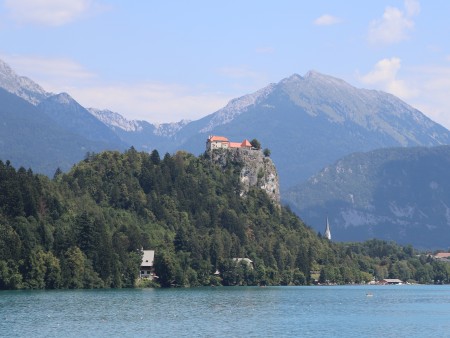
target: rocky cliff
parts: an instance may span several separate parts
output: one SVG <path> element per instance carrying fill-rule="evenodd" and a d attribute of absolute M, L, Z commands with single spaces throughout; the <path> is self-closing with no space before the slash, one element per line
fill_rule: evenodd
<path fill-rule="evenodd" d="M 248 192 L 251 187 L 258 187 L 265 191 L 276 205 L 280 205 L 280 199 L 279 178 L 273 161 L 268 157 L 264 156 L 263 152 L 260 150 L 237 148 L 233 149 L 216 149 L 208 152 L 209 155 L 214 163 L 224 168 L 232 164 L 240 166 L 241 196 L 243 196 Z"/>

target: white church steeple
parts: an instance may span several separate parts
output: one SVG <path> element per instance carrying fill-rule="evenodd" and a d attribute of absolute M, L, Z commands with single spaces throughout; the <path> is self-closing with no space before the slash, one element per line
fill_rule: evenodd
<path fill-rule="evenodd" d="M 330 227 L 328 219 L 328 216 L 326 219 L 326 227 L 324 235 L 324 237 L 328 239 L 329 240 L 331 240 L 331 234 Z"/>

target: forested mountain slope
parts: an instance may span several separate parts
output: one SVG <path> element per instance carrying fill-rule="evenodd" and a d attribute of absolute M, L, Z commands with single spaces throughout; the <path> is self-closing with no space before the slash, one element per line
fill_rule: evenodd
<path fill-rule="evenodd" d="M 0 162 L 0 289 L 32 288 L 134 287 L 138 275 L 142 249 L 155 249 L 155 265 L 159 285 L 166 286 L 287 284 L 310 284 L 312 271 L 320 274 L 319 281 L 343 283 L 360 282 L 390 276 L 427 282 L 448 280 L 441 277 L 445 273 L 446 265 L 418 256 L 412 248 L 403 248 L 391 243 L 375 241 L 364 244 L 340 245 L 319 237 L 288 210 L 279 207 L 259 188 L 250 189 L 246 195 L 240 196 L 239 166 L 219 167 L 207 155 L 198 157 L 182 152 L 160 158 L 158 152 L 140 153 L 132 148 L 124 153 L 106 152 L 90 156 L 75 166 L 66 174 L 58 173 L 53 180 L 21 168 L 17 170 L 8 163 Z M 254 269 L 234 263 L 232 258 L 249 257 L 254 263 Z M 221 271 L 219 276 L 213 275 L 216 270 Z"/>
<path fill-rule="evenodd" d="M 309 224 L 320 230 L 324 215 L 328 216 L 332 224 L 334 239 L 341 241 L 361 241 L 373 238 L 395 241 L 402 244 L 411 244 L 416 247 L 431 249 L 450 247 L 450 234 L 448 230 L 450 225 L 450 178 L 449 174 L 450 160 L 450 146 L 432 147 L 396 148 L 381 149 L 365 153 L 354 153 L 339 160 L 312 177 L 305 183 L 293 188 L 284 195 L 285 201 Z"/>

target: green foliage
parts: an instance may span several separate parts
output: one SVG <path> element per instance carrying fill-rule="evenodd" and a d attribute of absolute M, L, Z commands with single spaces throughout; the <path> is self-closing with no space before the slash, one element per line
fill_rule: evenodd
<path fill-rule="evenodd" d="M 6 261 L 0 260 L 0 289 L 20 289 L 22 286 L 22 280 L 23 278 L 21 274 L 18 270 L 19 264 L 12 260 Z"/>
<path fill-rule="evenodd" d="M 221 285 L 303 285 L 312 283 L 311 270 L 321 283 L 360 283 L 390 277 L 429 283 L 448 283 L 449 266 L 418 255 L 412 247 L 401 247 L 393 243 L 374 240 L 363 243 L 336 244 L 320 238 L 288 209 L 276 207 L 262 190 L 254 188 L 244 197 L 239 196 L 239 168 L 231 165 L 224 169 L 214 165 L 206 156 L 198 157 L 182 152 L 160 158 L 156 149 L 150 154 L 138 152 L 132 148 L 124 153 L 115 152 L 91 153 L 66 174 L 59 172 L 52 180 L 23 169 L 15 170 L 8 162 L 0 166 L 0 289 L 31 288 L 35 289 L 120 287 L 177 286 Z M 151 282 L 139 280 L 138 276 L 142 249 L 152 249 L 156 252 L 154 265 L 157 279 Z M 254 264 L 237 263 L 232 258 L 249 258 Z"/>
<path fill-rule="evenodd" d="M 169 287 L 175 284 L 175 280 L 179 267 L 176 263 L 177 263 L 173 254 L 165 251 L 161 251 L 156 255 L 154 264 L 158 275 L 161 286 L 165 287 Z"/>
<path fill-rule="evenodd" d="M 261 149 L 261 143 L 256 139 L 252 139 L 250 142 L 253 148 L 257 149 L 257 150 Z"/>
<path fill-rule="evenodd" d="M 61 287 L 61 271 L 59 259 L 50 252 L 45 252 L 39 249 L 30 253 L 30 254 L 25 264 L 26 272 L 25 284 L 27 288 L 38 289 L 55 289 Z"/>

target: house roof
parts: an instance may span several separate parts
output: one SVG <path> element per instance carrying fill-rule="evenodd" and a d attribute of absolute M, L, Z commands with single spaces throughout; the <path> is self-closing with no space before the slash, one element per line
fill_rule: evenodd
<path fill-rule="evenodd" d="M 389 283 L 403 283 L 403 281 L 398 279 L 383 279 L 384 282 Z"/>
<path fill-rule="evenodd" d="M 436 258 L 448 258 L 450 257 L 450 253 L 448 252 L 442 252 L 441 253 L 437 253 L 437 254 L 433 256 Z"/>
<path fill-rule="evenodd" d="M 252 147 L 251 143 L 247 139 L 245 140 L 241 143 L 241 147 Z"/>
<path fill-rule="evenodd" d="M 232 148 L 239 148 L 241 147 L 241 143 L 237 142 L 229 142 L 229 147 Z"/>
<path fill-rule="evenodd" d="M 154 259 L 154 255 L 155 251 L 153 250 L 143 250 L 143 256 L 141 266 L 153 266 Z"/>
<path fill-rule="evenodd" d="M 221 136 L 211 136 L 207 139 L 211 142 L 217 141 L 218 142 L 229 142 L 228 138 Z"/>
<path fill-rule="evenodd" d="M 244 141 L 240 142 L 230 142 L 228 138 L 221 136 L 211 135 L 210 137 L 209 135 L 207 142 L 219 142 L 228 143 L 230 149 L 231 148 L 251 148 L 252 146 L 252 144 L 246 138 Z"/>

